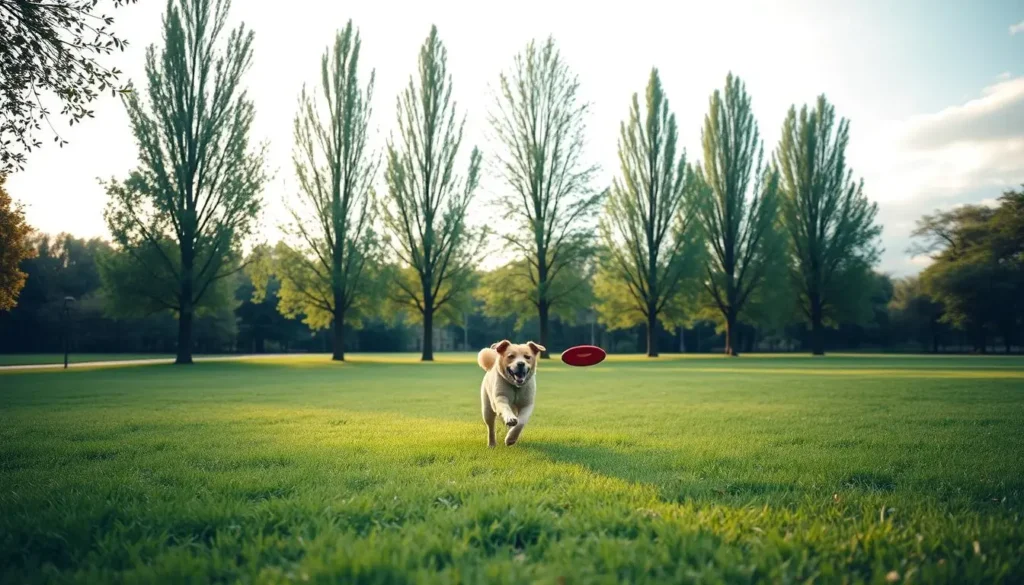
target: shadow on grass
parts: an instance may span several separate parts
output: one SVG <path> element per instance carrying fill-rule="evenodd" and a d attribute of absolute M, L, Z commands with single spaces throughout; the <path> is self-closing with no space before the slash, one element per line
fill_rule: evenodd
<path fill-rule="evenodd" d="M 529 449 L 538 451 L 555 462 L 579 466 L 595 474 L 646 485 L 656 490 L 660 499 L 667 502 L 722 503 L 734 505 L 752 503 L 794 504 L 806 495 L 806 490 L 797 483 L 751 478 L 762 475 L 741 460 L 716 458 L 694 458 L 672 450 L 630 447 L 621 449 L 597 444 L 582 445 L 548 442 L 534 442 L 529 445 Z"/>
<path fill-rule="evenodd" d="M 876 468 L 864 465 L 838 466 L 825 475 L 802 481 L 795 478 L 800 474 L 782 468 L 766 469 L 753 458 L 705 455 L 631 445 L 618 446 L 595 443 L 573 444 L 566 442 L 536 441 L 524 442 L 521 446 L 559 464 L 579 467 L 592 474 L 624 481 L 653 489 L 662 502 L 740 506 L 769 505 L 793 510 L 809 502 L 830 503 L 835 498 L 845 501 L 849 497 L 892 497 L 899 492 L 914 493 L 914 498 L 928 497 L 937 502 L 969 502 L 988 506 L 1017 501 L 1024 492 L 1024 482 L 1016 480 L 979 484 L 946 483 L 921 493 L 921 486 L 889 468 Z"/>

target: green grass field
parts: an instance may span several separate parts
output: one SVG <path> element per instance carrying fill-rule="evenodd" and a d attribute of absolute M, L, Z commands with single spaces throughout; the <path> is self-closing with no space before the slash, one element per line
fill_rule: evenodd
<path fill-rule="evenodd" d="M 175 357 L 168 354 L 94 354 L 84 353 L 80 354 L 72 353 L 69 357 L 69 363 L 107 362 L 111 361 L 157 359 Z M 0 366 L 25 365 L 63 364 L 64 354 L 0 354 Z"/>
<path fill-rule="evenodd" d="M 315 356 L 274 360 L 0 374 L 0 565 L 2 582 L 441 583 L 711 583 L 718 582 L 1021 583 L 1024 578 L 1024 362 L 1018 358 L 831 357 L 824 359 L 767 357 L 662 359 L 614 358 L 595 368 L 573 369 L 555 363 L 541 365 L 538 407 L 519 445 L 488 450 L 479 411 L 480 372 L 470 356 L 446 357 L 434 365 L 370 355 L 339 366 Z"/>

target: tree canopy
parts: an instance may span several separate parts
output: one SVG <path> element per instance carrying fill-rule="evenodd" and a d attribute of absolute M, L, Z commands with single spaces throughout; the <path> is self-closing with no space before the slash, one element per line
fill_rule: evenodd
<path fill-rule="evenodd" d="M 579 98 L 579 83 L 550 37 L 542 44 L 531 41 L 523 52 L 515 57 L 513 68 L 500 76 L 500 89 L 489 121 L 501 147 L 495 157 L 506 188 L 496 199 L 492 208 L 498 217 L 513 218 L 512 229 L 501 232 L 508 251 L 526 259 L 506 264 L 504 282 L 530 283 L 516 289 L 515 297 L 487 304 L 493 309 L 515 306 L 518 312 L 536 312 L 539 318 L 540 344 L 547 347 L 550 315 L 553 310 L 573 311 L 584 297 L 574 294 L 581 284 L 579 276 L 586 272 L 585 265 L 594 254 L 593 219 L 599 209 L 601 195 L 590 185 L 597 167 L 584 162 L 584 138 L 589 105 Z M 508 292 L 507 287 L 485 287 L 493 296 Z"/>
<path fill-rule="evenodd" d="M 54 127 L 55 118 L 43 100 L 54 98 L 60 109 L 60 115 L 72 125 L 94 115 L 89 105 L 103 92 L 108 91 L 115 95 L 129 91 L 130 85 L 119 83 L 120 70 L 102 65 L 103 57 L 126 47 L 128 43 L 113 31 L 114 18 L 97 12 L 98 0 L 50 0 L 45 2 L 25 0 L 0 0 L 0 80 L 0 174 L 24 168 L 28 152 L 43 145 L 38 135 L 44 122 L 53 134 L 53 141 L 62 146 L 66 143 Z M 138 0 L 111 0 L 116 7 Z"/>
<path fill-rule="evenodd" d="M 457 119 L 452 93 L 452 80 L 447 69 L 447 51 L 440 40 L 436 27 L 432 28 L 420 51 L 418 78 L 412 78 L 398 99 L 399 141 L 389 140 L 386 177 L 387 197 L 382 209 L 382 217 L 389 236 L 387 244 L 399 264 L 392 272 L 393 301 L 419 315 L 423 326 L 422 360 L 433 361 L 433 332 L 435 312 L 467 296 L 473 288 L 473 271 L 482 248 L 480 234 L 474 234 L 466 220 L 467 210 L 478 185 L 481 156 L 478 149 L 473 148 L 465 178 L 458 176 L 453 169 L 462 143 L 464 119 Z"/>
<path fill-rule="evenodd" d="M 999 333 L 1008 352 L 1024 322 L 1024 300 L 1021 293 L 1024 288 L 1024 189 L 1017 191 L 1008 191 L 1001 196 L 997 206 L 969 205 L 922 217 L 913 233 L 918 242 L 913 252 L 932 256 L 933 263 L 922 272 L 921 279 L 923 286 L 943 308 L 942 321 L 970 333 L 977 351 L 986 351 L 986 337 L 992 332 Z"/>
<path fill-rule="evenodd" d="M 299 186 L 299 195 L 290 207 L 293 220 L 289 228 L 297 243 L 295 250 L 281 243 L 276 249 L 274 274 L 281 280 L 280 296 L 282 312 L 291 316 L 303 315 L 307 324 L 315 328 L 333 326 L 333 360 L 344 360 L 344 326 L 359 324 L 358 316 L 372 303 L 371 278 L 379 261 L 379 240 L 372 227 L 376 217 L 373 185 L 380 158 L 368 149 L 368 134 L 374 78 L 372 71 L 365 89 L 359 82 L 360 37 L 350 21 L 337 34 L 333 45 L 323 55 L 320 65 L 320 86 L 313 92 L 302 91 L 294 124 L 293 162 Z"/>
<path fill-rule="evenodd" d="M 34 254 L 29 238 L 32 232 L 25 219 L 24 211 L 21 205 L 15 203 L 6 189 L 6 175 L 0 172 L 0 312 L 10 310 L 16 306 L 19 294 L 25 284 L 27 276 L 19 265 Z"/>
<path fill-rule="evenodd" d="M 602 321 L 609 325 L 630 323 L 625 315 L 638 314 L 643 316 L 647 329 L 647 356 L 658 356 L 656 341 L 657 325 L 666 308 L 679 301 L 683 281 L 692 271 L 699 254 L 692 203 L 695 185 L 693 173 L 686 161 L 685 153 L 676 153 L 678 133 L 675 117 L 670 111 L 657 70 L 652 69 L 646 91 L 645 109 L 641 109 L 637 93 L 633 95 L 629 121 L 621 124 L 619 143 L 620 176 L 615 179 L 599 226 L 606 255 L 594 287 L 600 301 L 598 311 Z"/>
<path fill-rule="evenodd" d="M 177 363 L 186 364 L 192 361 L 192 319 L 197 309 L 216 309 L 233 296 L 228 292 L 217 294 L 217 283 L 240 270 L 241 240 L 252 233 L 262 203 L 260 195 L 265 179 L 263 150 L 250 147 L 249 134 L 256 111 L 241 82 L 251 64 L 253 33 L 243 25 L 225 34 L 228 0 L 176 0 L 169 3 L 164 19 L 164 48 L 149 47 L 146 54 L 147 101 L 134 91 L 126 99 L 128 113 L 139 148 L 139 165 L 126 180 L 107 183 L 109 201 L 105 217 L 120 254 L 104 266 L 111 291 L 129 307 L 135 305 L 144 310 L 171 310 L 178 315 L 179 329 Z"/>
<path fill-rule="evenodd" d="M 738 355 L 732 337 L 739 319 L 752 296 L 763 284 L 773 262 L 778 262 L 781 248 L 776 226 L 778 177 L 763 161 L 763 147 L 749 97 L 741 80 L 729 74 L 723 95 L 718 89 L 712 94 L 702 133 L 704 161 L 696 167 L 699 189 L 695 209 L 708 250 L 704 257 L 702 278 L 709 301 L 720 312 L 725 325 L 725 354 Z"/>
<path fill-rule="evenodd" d="M 854 181 L 852 171 L 846 166 L 846 150 L 849 140 L 849 122 L 845 119 L 836 120 L 835 109 L 822 94 L 812 109 L 805 105 L 798 111 L 792 106 L 783 124 L 782 135 L 776 154 L 776 163 L 781 174 L 780 193 L 781 220 L 788 236 L 790 263 L 799 306 L 811 327 L 813 355 L 825 354 L 823 328 L 841 312 L 849 308 L 858 291 L 863 291 L 867 278 L 880 253 L 878 241 L 882 228 L 875 223 L 877 204 L 870 202 L 863 192 L 863 181 Z"/>
<path fill-rule="evenodd" d="M 501 318 L 507 317 L 515 318 L 516 325 L 523 328 L 531 319 L 538 318 L 538 330 L 541 330 L 535 297 L 536 287 L 535 282 L 524 276 L 529 271 L 528 260 L 514 260 L 499 267 L 481 274 L 479 287 L 473 292 L 475 296 L 483 301 L 483 310 L 488 315 Z M 548 316 L 569 323 L 576 321 L 581 308 L 590 307 L 593 301 L 592 281 L 596 265 L 592 258 L 588 261 L 581 258 L 573 269 L 558 272 L 549 282 L 549 290 L 556 292 L 557 302 L 552 303 Z"/>

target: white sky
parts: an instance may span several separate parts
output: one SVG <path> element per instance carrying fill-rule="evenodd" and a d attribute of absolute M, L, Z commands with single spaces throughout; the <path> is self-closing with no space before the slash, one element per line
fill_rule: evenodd
<path fill-rule="evenodd" d="M 583 96 L 593 104 L 588 130 L 589 154 L 602 167 L 601 182 L 606 184 L 617 169 L 616 144 L 619 123 L 626 117 L 631 94 L 643 91 L 651 65 L 659 68 L 690 161 L 700 158 L 699 135 L 710 92 L 722 86 L 729 70 L 743 78 L 751 95 L 767 154 L 774 149 L 788 106 L 811 102 L 822 91 L 852 123 L 849 163 L 865 181 L 866 194 L 880 204 L 886 252 L 881 269 L 900 275 L 918 270 L 921 264 L 904 254 L 914 219 L 938 207 L 991 199 L 1024 180 L 1024 76 L 1005 69 L 1006 58 L 1024 53 L 1024 36 L 1013 29 L 1024 13 L 1002 23 L 990 34 L 1015 42 L 1015 55 L 993 54 L 992 62 L 959 64 L 983 72 L 968 79 L 949 66 L 948 83 L 931 70 L 909 68 L 910 64 L 929 64 L 928 50 L 895 34 L 884 4 L 876 10 L 802 0 L 786 2 L 621 2 L 602 10 L 596 3 L 526 0 L 497 7 L 482 2 L 343 2 L 304 0 L 287 3 L 234 0 L 232 20 L 244 20 L 256 33 L 255 64 L 245 80 L 258 110 L 253 139 L 269 141 L 274 182 L 267 188 L 264 238 L 276 239 L 275 225 L 283 219 L 280 198 L 292 195 L 291 128 L 301 84 L 315 82 L 322 53 L 349 17 L 362 32 L 364 78 L 372 67 L 377 71 L 373 124 L 378 130 L 378 148 L 395 125 L 395 98 L 415 69 L 418 49 L 434 22 L 447 48 L 459 111 L 468 115 L 463 155 L 478 144 L 486 157 L 495 146 L 487 142 L 484 124 L 491 103 L 489 89 L 528 40 L 553 34 L 565 58 L 580 76 Z M 51 143 L 31 154 L 27 169 L 9 178 L 9 192 L 28 205 L 28 219 L 38 230 L 88 236 L 107 236 L 102 214 L 106 198 L 96 178 L 124 177 L 135 164 L 136 150 L 122 105 L 107 97 L 96 104 L 96 118 L 62 133 L 71 144 L 61 149 Z M 111 62 L 141 85 L 145 45 L 159 41 L 164 1 L 140 0 L 139 4 L 116 10 L 116 29 L 132 46 Z M 973 28 L 955 21 L 941 23 L 977 36 L 996 26 L 979 20 Z M 500 193 L 500 180 L 485 176 L 482 195 Z"/>

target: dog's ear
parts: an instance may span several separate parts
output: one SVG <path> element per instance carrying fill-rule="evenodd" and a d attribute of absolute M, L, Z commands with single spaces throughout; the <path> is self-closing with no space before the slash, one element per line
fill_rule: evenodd
<path fill-rule="evenodd" d="M 547 350 L 545 349 L 547 348 L 532 341 L 526 343 L 534 353 L 538 354 Z"/>
<path fill-rule="evenodd" d="M 511 344 L 510 340 L 503 340 L 492 346 L 495 351 L 500 354 L 504 354 Z"/>

